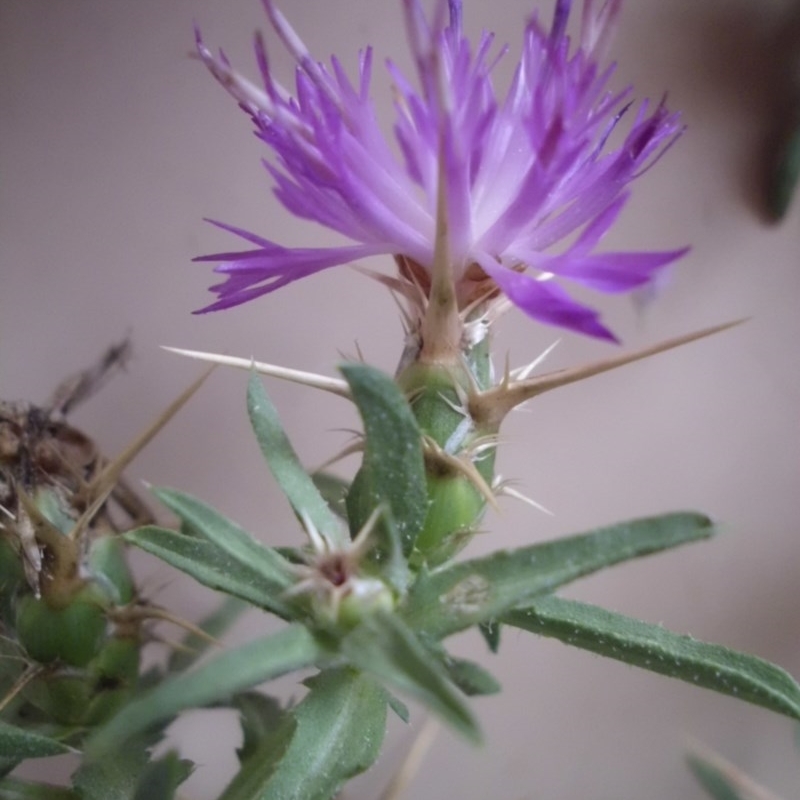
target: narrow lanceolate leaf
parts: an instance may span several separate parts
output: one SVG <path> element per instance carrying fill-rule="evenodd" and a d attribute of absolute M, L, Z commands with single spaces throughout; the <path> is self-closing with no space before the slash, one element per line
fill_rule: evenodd
<path fill-rule="evenodd" d="M 284 618 L 290 618 L 291 612 L 282 598 L 285 588 L 283 583 L 278 584 L 267 579 L 249 565 L 239 562 L 210 542 L 194 536 L 155 526 L 146 526 L 124 535 L 125 540 L 156 556 L 172 566 L 191 576 L 203 585 L 246 601 Z"/>
<path fill-rule="evenodd" d="M 718 645 L 705 643 L 632 618 L 590 605 L 554 597 L 535 600 L 529 607 L 507 613 L 502 620 L 508 624 L 539 634 L 560 639 L 564 642 L 596 653 L 747 701 L 800 720 L 800 687 L 789 674 L 775 665 L 750 655 L 739 653 Z"/>
<path fill-rule="evenodd" d="M 257 541 L 247 532 L 209 506 L 186 494 L 174 490 L 162 489 L 154 489 L 154 495 L 197 534 L 211 542 L 237 562 L 249 566 L 271 583 L 287 587 L 293 582 L 293 577 L 285 560 L 277 551 Z"/>
<path fill-rule="evenodd" d="M 12 762 L 19 763 L 28 758 L 39 758 L 71 752 L 71 748 L 56 740 L 40 734 L 27 731 L 4 722 L 0 722 L 0 762 Z"/>
<path fill-rule="evenodd" d="M 354 666 L 372 674 L 390 687 L 408 695 L 421 702 L 472 741 L 480 743 L 481 735 L 478 726 L 467 706 L 451 682 L 435 654 L 430 652 L 397 616 L 389 614 L 376 614 L 351 632 L 341 643 L 342 652 Z"/>
<path fill-rule="evenodd" d="M 366 770 L 378 756 L 385 731 L 387 700 L 386 692 L 368 676 L 350 669 L 337 669 L 324 672 L 307 682 L 311 690 L 273 737 L 264 741 L 259 750 L 250 757 L 220 800 L 327 800 L 334 797 L 346 780 Z"/>
<path fill-rule="evenodd" d="M 378 370 L 363 364 L 345 364 L 341 368 L 363 420 L 365 429 L 365 450 L 360 479 L 352 488 L 347 505 L 352 530 L 358 530 L 378 504 L 384 503 L 388 506 L 400 536 L 404 554 L 410 554 L 416 537 L 422 528 L 427 512 L 428 501 L 420 430 L 406 399 L 392 379 Z M 355 491 L 363 493 L 364 497 L 354 498 Z"/>
<path fill-rule="evenodd" d="M 688 765 L 698 781 L 714 800 L 780 800 L 776 796 L 756 783 L 735 766 L 715 753 L 704 751 L 691 752 L 687 757 Z"/>
<path fill-rule="evenodd" d="M 411 628 L 434 638 L 439 639 L 464 629 L 493 619 L 539 595 L 549 593 L 560 586 L 608 566 L 711 536 L 714 528 L 708 518 L 696 513 L 681 512 L 619 524 L 580 535 L 510 551 L 501 551 L 486 557 L 443 567 L 429 574 L 421 573 L 410 593 L 402 613 Z"/>
<path fill-rule="evenodd" d="M 33 783 L 12 778 L 6 778 L 0 781 L 0 800 L 83 800 L 75 791 L 65 788 L 39 783 Z"/>
<path fill-rule="evenodd" d="M 449 680 L 467 696 L 488 695 L 497 693 L 501 690 L 501 686 L 489 672 L 474 662 L 456 657 L 450 654 L 440 642 L 425 641 L 426 648 L 438 661 L 445 671 Z"/>
<path fill-rule="evenodd" d="M 310 476 L 306 472 L 285 433 L 276 410 L 257 375 L 252 373 L 248 384 L 247 403 L 250 420 L 261 450 L 274 477 L 297 514 L 303 514 L 308 517 L 318 530 L 334 542 L 344 544 L 346 539 L 341 524 L 325 502 Z"/>
<path fill-rule="evenodd" d="M 388 692 L 388 704 L 390 709 L 397 715 L 400 720 L 406 724 L 408 724 L 410 720 L 410 711 L 407 705 L 394 695 Z"/>
<path fill-rule="evenodd" d="M 195 670 L 170 678 L 153 689 L 143 693 L 90 738 L 86 749 L 95 759 L 121 746 L 131 737 L 160 723 L 165 724 L 181 711 L 226 701 L 235 694 L 292 671 L 313 665 L 325 656 L 327 651 L 307 629 L 298 625 L 293 625 L 277 633 L 225 652 L 208 661 Z"/>
<path fill-rule="evenodd" d="M 246 762 L 259 748 L 262 742 L 268 737 L 276 733 L 281 722 L 287 714 L 276 699 L 256 691 L 247 691 L 234 696 L 232 705 L 239 711 L 242 731 L 242 743 L 237 752 L 240 763 Z"/>
<path fill-rule="evenodd" d="M 466 696 L 479 696 L 496 694 L 501 691 L 501 685 L 490 673 L 478 664 L 469 660 L 447 656 L 443 663 L 449 678 Z"/>
<path fill-rule="evenodd" d="M 73 786 L 82 800 L 137 800 L 137 793 L 140 782 L 150 760 L 150 748 L 159 740 L 158 732 L 148 732 L 136 731 L 123 742 L 117 742 L 106 750 L 102 758 L 93 758 L 89 755 L 85 756 L 79 768 L 72 776 Z"/>
<path fill-rule="evenodd" d="M 148 764 L 143 771 L 138 784 L 134 800 L 176 800 L 178 787 L 190 776 L 193 768 L 192 762 L 179 758 L 175 752 L 170 752 L 161 758 Z"/>

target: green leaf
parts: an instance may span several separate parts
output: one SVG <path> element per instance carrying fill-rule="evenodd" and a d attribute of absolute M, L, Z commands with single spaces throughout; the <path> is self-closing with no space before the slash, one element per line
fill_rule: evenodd
<path fill-rule="evenodd" d="M 486 670 L 476 663 L 469 660 L 457 658 L 447 655 L 443 663 L 450 680 L 467 696 L 481 696 L 499 693 L 502 687 L 496 679 Z"/>
<path fill-rule="evenodd" d="M 174 752 L 168 752 L 165 756 L 148 764 L 143 772 L 138 785 L 134 800 L 174 800 L 178 788 L 191 774 L 193 767 L 192 762 L 182 759 Z"/>
<path fill-rule="evenodd" d="M 236 750 L 240 763 L 244 762 L 257 751 L 262 741 L 276 732 L 286 713 L 276 699 L 258 692 L 251 691 L 239 694 L 233 699 L 233 704 L 240 712 L 243 740 L 242 746 Z"/>
<path fill-rule="evenodd" d="M 324 472 L 316 472 L 311 475 L 312 481 L 326 503 L 334 514 L 347 523 L 346 498 L 350 488 L 350 482 L 330 473 Z"/>
<path fill-rule="evenodd" d="M 199 628 L 211 637 L 218 638 L 224 634 L 248 606 L 237 598 L 228 596 L 217 609 L 198 624 Z M 195 663 L 208 649 L 212 645 L 209 640 L 191 631 L 181 640 L 181 647 L 174 650 L 169 658 L 168 667 L 168 672 L 183 672 Z"/>
<path fill-rule="evenodd" d="M 732 764 L 716 754 L 696 752 L 687 755 L 687 762 L 690 769 L 701 785 L 714 800 L 775 800 L 774 796 L 758 785 Z"/>
<path fill-rule="evenodd" d="M 367 572 L 373 570 L 400 595 L 404 595 L 412 579 L 412 574 L 407 560 L 403 552 L 403 543 L 399 529 L 394 520 L 392 512 L 387 503 L 378 506 L 380 512 L 374 520 L 370 520 L 369 516 L 375 509 L 376 496 L 368 489 L 369 475 L 363 467 L 357 474 L 353 482 L 348 496 L 349 518 L 352 522 L 358 522 L 359 526 L 353 532 L 355 538 L 363 526 L 371 525 L 369 533 L 371 547 L 362 565 Z"/>
<path fill-rule="evenodd" d="M 435 658 L 445 671 L 449 680 L 467 696 L 476 696 L 496 694 L 501 690 L 500 684 L 489 672 L 474 662 L 451 655 L 440 642 L 431 641 L 426 639 L 422 641 L 429 653 Z"/>
<path fill-rule="evenodd" d="M 272 739 L 266 740 L 223 794 L 220 800 L 330 800 L 346 780 L 366 770 L 378 756 L 385 731 L 387 699 L 385 691 L 368 676 L 349 669 L 324 671 L 309 681 L 310 691 Z"/>
<path fill-rule="evenodd" d="M 174 753 L 170 752 L 157 760 L 151 760 L 149 751 L 159 737 L 146 734 L 138 736 L 101 758 L 86 758 L 73 776 L 73 784 L 81 800 L 174 800 L 178 786 L 186 780 L 192 771 L 193 763 L 181 759 Z"/>
<path fill-rule="evenodd" d="M 440 639 L 474 625 L 489 621 L 539 595 L 552 592 L 556 588 L 607 566 L 712 536 L 713 528 L 709 518 L 695 513 L 680 512 L 619 524 L 580 535 L 510 551 L 500 551 L 487 557 L 445 566 L 431 573 L 421 571 L 407 598 L 402 614 L 411 628 L 435 639 Z"/>
<path fill-rule="evenodd" d="M 71 748 L 52 738 L 36 733 L 21 729 L 4 722 L 0 722 L 0 762 L 19 763 L 26 759 L 47 757 L 72 752 Z"/>
<path fill-rule="evenodd" d="M 131 736 L 126 738 L 124 742 L 119 741 L 109 744 L 102 758 L 94 758 L 87 753 L 79 768 L 72 776 L 73 786 L 83 800 L 136 800 L 140 779 L 150 760 L 149 750 L 160 737 L 160 732 L 149 731 L 143 734 L 141 730 L 131 732 Z"/>
<path fill-rule="evenodd" d="M 471 713 L 449 680 L 437 657 L 426 648 L 409 628 L 395 615 L 377 613 L 372 617 L 366 619 L 341 641 L 341 651 L 355 667 L 372 674 L 390 687 L 405 693 L 422 702 L 470 740 L 477 743 L 481 740 L 480 730 Z"/>
<path fill-rule="evenodd" d="M 162 488 L 152 490 L 157 498 L 198 534 L 213 544 L 237 562 L 249 566 L 266 580 L 284 588 L 293 582 L 287 563 L 276 551 L 257 541 L 247 532 L 212 508 L 189 495 L 173 490 Z"/>
<path fill-rule="evenodd" d="M 323 499 L 312 479 L 305 470 L 284 431 L 276 410 L 257 375 L 253 371 L 248 384 L 247 403 L 250 420 L 261 450 L 274 477 L 297 514 L 305 514 L 319 531 L 331 541 L 340 545 L 347 543 L 345 533 L 339 521 Z"/>
<path fill-rule="evenodd" d="M 269 796 L 270 784 L 273 780 L 287 754 L 297 732 L 297 720 L 293 711 L 287 713 L 276 731 L 259 743 L 257 748 L 242 765 L 237 773 L 218 800 L 259 800 Z M 295 750 L 293 758 L 289 758 L 285 766 L 290 773 L 297 770 L 296 762 L 298 755 Z"/>
<path fill-rule="evenodd" d="M 146 526 L 123 535 L 125 540 L 152 554 L 206 586 L 246 601 L 286 619 L 291 618 L 291 611 L 283 599 L 284 586 L 269 580 L 249 565 L 238 562 L 211 542 L 168 529 L 151 526 Z"/>
<path fill-rule="evenodd" d="M 387 692 L 388 696 L 388 704 L 392 711 L 406 724 L 408 724 L 410 720 L 410 711 L 407 705 L 394 695 Z"/>
<path fill-rule="evenodd" d="M 502 625 L 497 620 L 492 619 L 485 622 L 480 623 L 478 628 L 490 651 L 494 654 L 498 653 L 500 642 Z"/>
<path fill-rule="evenodd" d="M 226 700 L 237 693 L 289 672 L 312 665 L 327 655 L 327 651 L 307 629 L 299 625 L 293 625 L 274 634 L 220 654 L 192 671 L 172 677 L 150 690 L 140 695 L 123 709 L 103 727 L 92 735 L 85 749 L 96 758 L 121 746 L 131 737 L 160 723 L 165 724 L 181 711 L 209 705 Z"/>
<path fill-rule="evenodd" d="M 39 783 L 34 783 L 12 778 L 0 779 L 0 800 L 81 800 L 78 794 L 70 789 Z"/>
<path fill-rule="evenodd" d="M 590 605 L 549 596 L 536 601 L 527 608 L 511 612 L 503 617 L 504 622 L 529 631 L 558 639 L 564 642 L 596 653 L 747 701 L 800 720 L 800 687 L 791 676 L 779 667 L 753 656 L 736 652 L 721 646 L 698 641 L 688 636 L 674 633 L 659 626 L 643 622 Z"/>
<path fill-rule="evenodd" d="M 419 427 L 404 395 L 390 377 L 368 365 L 351 363 L 342 366 L 341 370 L 351 389 L 354 400 L 363 419 L 365 430 L 365 448 L 363 465 L 359 474 L 359 486 L 355 481 L 346 501 L 352 534 L 359 530 L 375 507 L 383 503 L 387 505 L 399 533 L 403 552 L 406 556 L 411 553 L 416 537 L 424 524 L 428 503 L 421 438 Z"/>

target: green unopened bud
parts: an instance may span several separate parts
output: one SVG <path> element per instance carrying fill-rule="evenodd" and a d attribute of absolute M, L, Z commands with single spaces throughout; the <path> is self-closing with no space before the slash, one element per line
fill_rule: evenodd
<path fill-rule="evenodd" d="M 16 627 L 19 640 L 31 659 L 42 664 L 49 664 L 57 661 L 74 666 L 84 666 L 98 654 L 106 632 L 107 625 L 105 612 L 94 598 L 81 595 L 65 607 L 56 609 L 50 607 L 44 599 L 29 594 L 20 599 L 17 614 Z"/>
<path fill-rule="evenodd" d="M 67 725 L 97 725 L 110 718 L 132 694 L 137 684 L 139 667 L 139 641 L 128 638 L 112 638 L 106 642 L 95 658 L 82 669 L 60 668 L 37 677 L 24 691 L 25 699 L 55 721 Z"/>
<path fill-rule="evenodd" d="M 468 432 L 469 420 L 462 399 L 469 390 L 469 377 L 466 370 L 414 363 L 405 369 L 397 378 L 398 384 L 408 397 L 413 412 L 423 432 L 441 446 L 447 448 L 454 436 L 460 436 L 462 441 Z M 450 447 L 456 447 L 462 442 L 454 442 Z"/>
<path fill-rule="evenodd" d="M 111 638 L 104 646 L 98 655 L 88 666 L 89 677 L 93 692 L 91 702 L 85 712 L 82 724 L 91 725 L 99 724 L 111 717 L 135 690 L 138 679 L 140 659 L 140 641 L 126 637 Z"/>
<path fill-rule="evenodd" d="M 406 367 L 398 377 L 398 382 L 409 398 L 410 405 L 422 431 L 429 438 L 426 447 L 426 470 L 429 507 L 424 526 L 415 543 L 420 558 L 432 566 L 452 558 L 467 544 L 476 530 L 484 511 L 493 477 L 494 461 L 494 448 L 482 446 L 494 431 L 483 431 L 470 416 L 468 397 L 488 380 L 488 354 L 482 344 L 468 352 L 458 367 L 414 363 Z"/>
<path fill-rule="evenodd" d="M 452 475 L 438 476 L 429 474 L 428 479 L 429 508 L 424 527 L 416 541 L 416 547 L 431 567 L 447 560 L 457 554 L 471 540 L 485 508 L 486 501 L 469 479 L 462 475 Z"/>
<path fill-rule="evenodd" d="M 70 674 L 62 669 L 50 674 L 44 674 L 36 678 L 32 683 L 25 687 L 24 696 L 26 700 L 53 721 L 65 725 L 82 725 L 92 698 L 92 687 L 85 674 L 77 672 Z"/>
<path fill-rule="evenodd" d="M 354 627 L 365 618 L 379 611 L 388 612 L 392 611 L 395 605 L 395 600 L 392 592 L 380 579 L 363 577 L 365 578 L 353 578 L 349 581 L 348 592 L 339 603 L 337 613 L 337 621 L 339 625 L 347 629 Z"/>

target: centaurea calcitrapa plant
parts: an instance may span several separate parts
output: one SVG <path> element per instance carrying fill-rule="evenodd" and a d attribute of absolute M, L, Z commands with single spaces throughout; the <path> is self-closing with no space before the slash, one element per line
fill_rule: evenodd
<path fill-rule="evenodd" d="M 569 295 L 570 284 L 605 293 L 627 293 L 649 285 L 686 250 L 598 253 L 598 245 L 628 200 L 630 184 L 661 157 L 682 131 L 679 120 L 663 103 L 633 102 L 630 88 L 614 92 L 604 55 L 620 2 L 583 2 L 577 42 L 567 32 L 572 3 L 558 0 L 549 27 L 534 14 L 524 28 L 522 52 L 505 94 L 496 93 L 491 74 L 501 55 L 488 33 L 472 44 L 463 34 L 460 1 L 437 2 L 428 16 L 417 0 L 403 0 L 408 40 L 417 74 L 413 80 L 388 63 L 395 90 L 393 141 L 380 128 L 371 93 L 372 50 L 360 53 L 356 81 L 335 57 L 328 66 L 315 60 L 271 0 L 263 0 L 270 22 L 297 62 L 294 93 L 274 80 L 262 39 L 255 39 L 261 86 L 247 80 L 197 36 L 197 56 L 249 116 L 272 157 L 267 165 L 278 199 L 290 213 L 339 232 L 349 243 L 329 248 L 291 248 L 226 223 L 215 223 L 250 243 L 250 250 L 205 256 L 224 277 L 207 312 L 245 303 L 319 271 L 376 256 L 391 256 L 394 265 L 382 272 L 361 269 L 398 297 L 407 334 L 394 376 L 362 363 L 344 363 L 339 379 L 253 361 L 183 350 L 185 355 L 251 369 L 247 409 L 268 467 L 293 508 L 307 543 L 269 547 L 203 503 L 176 490 L 156 490 L 156 495 L 181 521 L 176 530 L 146 525 L 123 538 L 229 597 L 277 616 L 287 623 L 278 632 L 223 652 L 184 672 L 180 653 L 171 676 L 157 676 L 85 742 L 85 763 L 95 767 L 94 797 L 111 796 L 109 787 L 129 786 L 127 797 L 143 797 L 131 753 L 148 746 L 181 711 L 215 704 L 239 709 L 243 730 L 239 770 L 219 800 L 320 800 L 333 797 L 349 778 L 369 768 L 379 754 L 389 708 L 406 721 L 410 698 L 475 742 L 481 731 L 466 697 L 500 690 L 489 671 L 448 653 L 447 637 L 476 626 L 496 653 L 504 625 L 536 633 L 800 718 L 800 688 L 786 672 L 763 661 L 557 595 L 559 587 L 607 566 L 713 536 L 714 524 L 703 514 L 678 511 L 473 559 L 460 555 L 499 495 L 511 491 L 494 473 L 499 428 L 512 409 L 542 393 L 728 328 L 721 325 L 585 366 L 535 375 L 540 359 L 520 369 L 493 371 L 491 330 L 503 312 L 516 307 L 535 321 L 601 339 L 616 341 L 596 310 Z M 331 392 L 354 403 L 363 421 L 360 467 L 352 482 L 304 471 L 257 373 Z M 312 671 L 303 700 L 286 706 L 256 691 L 256 686 L 297 670 Z M 181 770 L 173 760 L 157 773 L 163 782 L 146 797 L 172 798 Z"/>

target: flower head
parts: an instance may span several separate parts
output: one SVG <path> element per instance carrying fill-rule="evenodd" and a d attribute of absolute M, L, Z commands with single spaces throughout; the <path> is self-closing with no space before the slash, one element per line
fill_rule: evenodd
<path fill-rule="evenodd" d="M 491 74 L 506 49 L 493 54 L 493 36 L 485 32 L 474 46 L 462 33 L 461 0 L 439 1 L 431 21 L 424 16 L 419 0 L 403 0 L 409 43 L 416 67 L 416 84 L 390 62 L 386 64 L 395 87 L 394 143 L 381 132 L 370 90 L 373 57 L 371 47 L 359 53 L 358 81 L 352 82 L 335 56 L 328 66 L 315 61 L 271 0 L 263 0 L 273 27 L 297 62 L 294 96 L 273 78 L 261 37 L 254 44 L 264 89 L 236 74 L 223 54 L 215 58 L 197 35 L 198 56 L 252 118 L 258 136 L 274 154 L 266 167 L 275 183 L 275 195 L 289 212 L 340 232 L 350 244 L 321 248 L 291 248 L 223 223 L 215 223 L 255 245 L 251 250 L 205 256 L 199 260 L 223 261 L 215 270 L 227 278 L 212 288 L 219 296 L 204 312 L 235 306 L 324 269 L 380 254 L 392 255 L 398 272 L 380 278 L 407 301 L 412 329 L 421 324 L 437 283 L 436 272 L 446 272 L 452 288 L 453 302 L 462 322 L 510 302 L 535 319 L 601 338 L 614 339 L 595 311 L 572 298 L 562 284 L 576 284 L 607 293 L 624 293 L 646 284 L 686 251 L 599 253 L 594 250 L 629 198 L 628 185 L 654 162 L 680 132 L 677 115 L 669 113 L 664 104 L 631 106 L 630 88 L 615 93 L 608 88 L 614 67 L 599 64 L 621 1 L 584 2 L 579 41 L 574 47 L 566 32 L 571 0 L 558 0 L 549 31 L 533 15 L 525 27 L 521 55 L 505 95 L 497 95 Z M 625 116 L 632 117 L 616 150 L 606 144 Z"/>
<path fill-rule="evenodd" d="M 366 555 L 374 544 L 371 534 L 384 509 L 380 505 L 373 512 L 354 539 L 343 545 L 335 542 L 317 530 L 312 520 L 305 514 L 301 514 L 302 521 L 310 540 L 312 553 L 304 555 L 305 563 L 292 565 L 298 581 L 285 592 L 287 597 L 309 596 L 314 614 L 325 621 L 353 624 L 374 611 L 389 611 L 395 605 L 391 590 L 381 579 L 365 573 L 361 567 Z"/>

